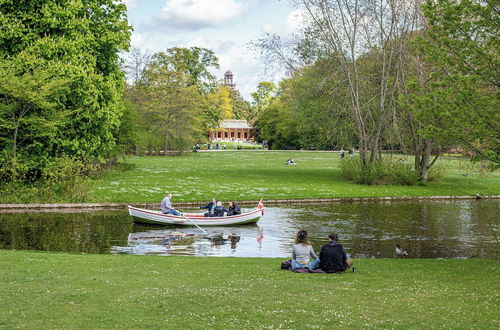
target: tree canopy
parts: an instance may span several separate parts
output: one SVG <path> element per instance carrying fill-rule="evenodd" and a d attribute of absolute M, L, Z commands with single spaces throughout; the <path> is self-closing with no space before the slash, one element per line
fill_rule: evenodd
<path fill-rule="evenodd" d="M 66 155 L 88 161 L 103 161 L 113 153 L 123 107 L 121 100 L 124 78 L 119 66 L 119 52 L 128 49 L 131 29 L 127 22 L 125 5 L 112 0 L 46 1 L 3 1 L 0 5 L 0 81 L 0 145 L 2 162 L 14 163 L 24 168 L 25 177 L 35 178 L 40 177 L 45 164 L 55 157 Z"/>

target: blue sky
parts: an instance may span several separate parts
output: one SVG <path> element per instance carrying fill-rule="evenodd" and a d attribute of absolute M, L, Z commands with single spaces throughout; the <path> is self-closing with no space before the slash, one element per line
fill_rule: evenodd
<path fill-rule="evenodd" d="M 129 0 L 122 0 L 127 4 L 129 22 L 133 26 L 132 45 L 139 48 L 153 52 L 165 50 L 170 47 L 188 47 L 195 46 L 208 48 L 213 50 L 219 59 L 220 69 L 213 72 L 221 80 L 226 70 L 232 70 L 237 88 L 245 98 L 250 99 L 250 93 L 254 91 L 258 82 L 266 80 L 276 82 L 283 77 L 282 73 L 271 72 L 267 74 L 262 60 L 248 45 L 250 41 L 263 37 L 266 32 L 286 35 L 293 31 L 298 25 L 297 12 L 290 7 L 287 0 Z"/>

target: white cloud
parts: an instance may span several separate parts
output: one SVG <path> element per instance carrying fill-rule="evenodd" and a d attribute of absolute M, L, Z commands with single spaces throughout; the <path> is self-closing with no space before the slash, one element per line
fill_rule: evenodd
<path fill-rule="evenodd" d="M 307 13 L 302 9 L 297 9 L 290 11 L 284 23 L 282 22 L 272 23 L 274 24 L 268 23 L 261 26 L 261 30 L 266 33 L 275 34 L 279 35 L 283 37 L 297 32 L 304 27 L 304 18 L 307 17 Z"/>
<path fill-rule="evenodd" d="M 141 34 L 137 32 L 132 32 L 131 39 L 131 45 L 134 47 L 139 47 L 139 48 L 143 46 L 143 39 Z"/>
<path fill-rule="evenodd" d="M 167 29 L 176 31 L 189 30 L 198 30 L 205 27 L 216 26 L 224 23 L 238 16 L 243 12 L 244 6 L 234 0 L 171 0 L 166 2 L 164 6 L 157 17 Z"/>
<path fill-rule="evenodd" d="M 128 10 L 130 10 L 134 8 L 140 0 L 121 0 L 126 6 Z"/>

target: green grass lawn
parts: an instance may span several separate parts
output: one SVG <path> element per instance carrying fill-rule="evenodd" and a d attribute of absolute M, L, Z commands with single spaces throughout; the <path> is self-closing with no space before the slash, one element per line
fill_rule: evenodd
<path fill-rule="evenodd" d="M 500 327 L 499 300 L 500 261 L 480 259 L 458 260 L 426 260 L 364 259 L 355 261 L 359 271 L 355 273 L 337 274 L 297 274 L 279 269 L 280 259 L 132 256 L 126 255 L 93 255 L 16 251 L 0 251 L 0 328 L 131 328 L 135 327 L 240 329 L 245 328 L 334 328 L 338 327 L 363 328 L 496 328 Z"/>
<path fill-rule="evenodd" d="M 159 202 L 166 192 L 173 192 L 175 201 L 205 201 L 214 196 L 222 200 L 292 199 L 317 198 L 399 196 L 464 195 L 480 194 L 485 195 L 500 194 L 500 172 L 486 172 L 464 159 L 440 159 L 437 165 L 446 168 L 446 174 L 440 182 L 431 182 L 425 185 L 407 186 L 389 185 L 367 186 L 344 181 L 338 168 L 339 153 L 319 152 L 267 151 L 227 151 L 223 152 L 209 152 L 191 153 L 181 157 L 126 157 L 121 160 L 122 164 L 116 169 L 108 172 L 95 180 L 90 196 L 93 202 Z M 291 157 L 298 163 L 294 166 L 283 165 L 284 161 Z"/>

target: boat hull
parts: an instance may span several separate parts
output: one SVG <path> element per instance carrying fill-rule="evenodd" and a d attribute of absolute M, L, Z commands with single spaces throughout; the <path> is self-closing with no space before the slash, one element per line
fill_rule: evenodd
<path fill-rule="evenodd" d="M 175 225 L 192 226 L 195 224 L 199 226 L 227 226 L 251 223 L 255 223 L 259 221 L 262 216 L 262 210 L 258 209 L 258 208 L 240 215 L 220 217 L 204 217 L 203 214 L 185 214 L 182 216 L 178 216 L 163 214 L 159 211 L 136 208 L 128 205 L 129 214 L 133 217 L 134 222 L 159 225 Z"/>

